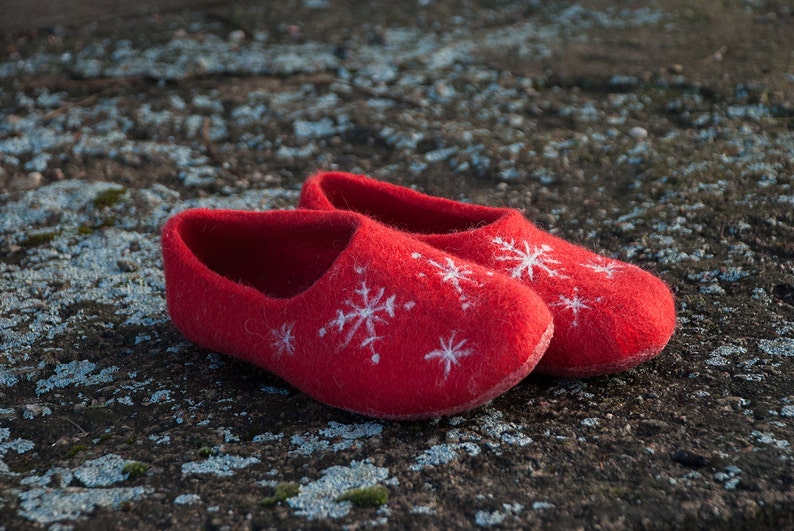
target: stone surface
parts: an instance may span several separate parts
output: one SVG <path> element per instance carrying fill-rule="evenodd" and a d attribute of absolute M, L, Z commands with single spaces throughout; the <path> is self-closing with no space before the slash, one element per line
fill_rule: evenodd
<path fill-rule="evenodd" d="M 794 527 L 794 388 L 794 78 L 790 32 L 794 17 L 786 2 L 600 2 L 478 1 L 358 2 L 299 0 L 282 2 L 207 2 L 172 11 L 140 2 L 141 18 L 108 15 L 95 25 L 82 18 L 89 1 L 58 22 L 5 29 L 0 77 L 0 528 L 80 529 L 410 527 L 444 528 L 775 529 Z M 195 206 L 249 209 L 294 208 L 302 179 L 317 169 L 356 171 L 459 200 L 517 207 L 553 233 L 649 269 L 669 282 L 677 297 L 680 324 L 670 345 L 658 359 L 623 374 L 580 381 L 531 377 L 478 411 L 428 422 L 384 422 L 337 411 L 312 401 L 270 374 L 186 342 L 167 320 L 158 233 L 170 214 Z M 375 508 L 336 500 L 350 488 L 386 486 L 388 504 Z M 299 485 L 298 496 L 264 506 L 285 484 Z"/>

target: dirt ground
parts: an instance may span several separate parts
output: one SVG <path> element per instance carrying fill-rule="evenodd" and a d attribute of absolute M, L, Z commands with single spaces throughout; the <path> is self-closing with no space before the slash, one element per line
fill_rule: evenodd
<path fill-rule="evenodd" d="M 112 16 L 100 5 L 93 23 L 82 9 L 61 19 L 18 10 L 3 23 L 0 53 L 0 529 L 313 529 L 317 528 L 794 529 L 794 43 L 794 8 L 783 0 L 629 1 L 413 0 L 409 2 L 294 0 L 282 2 L 169 2 L 156 9 L 141 1 L 128 16 Z M 527 217 L 557 235 L 654 272 L 669 283 L 677 298 L 678 328 L 662 355 L 632 371 L 583 381 L 531 376 L 487 406 L 462 415 L 421 422 L 391 422 L 357 416 L 318 404 L 267 372 L 187 343 L 167 319 L 158 232 L 169 215 L 192 206 L 255 209 L 293 208 L 304 177 L 322 168 L 354 171 L 455 199 L 521 208 Z"/>

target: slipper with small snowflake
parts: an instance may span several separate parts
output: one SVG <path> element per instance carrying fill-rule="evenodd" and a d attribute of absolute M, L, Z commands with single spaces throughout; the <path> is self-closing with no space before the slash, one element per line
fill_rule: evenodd
<path fill-rule="evenodd" d="M 300 210 L 259 212 L 195 209 L 179 213 L 168 221 L 161 236 L 168 311 L 173 323 L 188 339 L 201 346 L 238 357 L 269 370 L 312 397 L 331 406 L 371 416 L 395 419 L 427 418 L 466 411 L 497 397 L 523 379 L 535 366 L 552 338 L 552 317 L 544 302 L 529 287 L 517 289 L 511 279 L 447 254 L 355 213 Z"/>
<path fill-rule="evenodd" d="M 426 195 L 407 188 L 375 180 L 365 176 L 328 171 L 311 177 L 304 183 L 299 204 L 301 208 L 358 212 L 449 254 L 501 272 L 534 289 L 548 305 L 554 317 L 555 333 L 548 350 L 538 365 L 536 372 L 565 377 L 585 377 L 617 372 L 633 367 L 661 353 L 674 331 L 676 319 L 673 294 L 663 281 L 636 266 L 596 254 L 584 248 L 567 242 L 533 225 L 518 210 L 474 205 Z"/>

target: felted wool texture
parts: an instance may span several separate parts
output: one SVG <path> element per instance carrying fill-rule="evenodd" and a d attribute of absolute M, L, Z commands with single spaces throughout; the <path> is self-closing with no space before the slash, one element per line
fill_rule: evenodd
<path fill-rule="evenodd" d="M 308 210 L 256 212 L 194 209 L 174 215 L 163 228 L 162 245 L 168 310 L 173 323 L 190 341 L 207 348 L 236 356 L 275 373 L 305 393 L 328 405 L 372 416 L 397 419 L 424 418 L 461 412 L 491 400 L 517 383 L 533 369 L 544 352 L 552 334 L 552 317 L 545 304 L 532 290 L 518 286 L 508 278 L 434 248 L 353 212 Z"/>
<path fill-rule="evenodd" d="M 638 267 L 602 256 L 543 231 L 528 221 L 517 210 L 469 204 L 426 195 L 407 188 L 375 180 L 365 176 L 336 172 L 325 172 L 311 177 L 304 183 L 299 203 L 300 208 L 324 210 L 343 210 L 359 212 L 447 253 L 498 271 L 535 290 L 547 304 L 554 317 L 555 332 L 548 350 L 536 368 L 537 372 L 564 377 L 586 377 L 616 372 L 630 368 L 659 354 L 672 336 L 676 320 L 673 294 L 663 281 Z"/>

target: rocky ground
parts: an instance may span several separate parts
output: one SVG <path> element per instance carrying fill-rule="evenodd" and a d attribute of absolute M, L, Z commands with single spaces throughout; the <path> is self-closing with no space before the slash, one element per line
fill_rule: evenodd
<path fill-rule="evenodd" d="M 0 529 L 209 529 L 367 527 L 595 529 L 794 529 L 794 225 L 794 11 L 784 0 L 626 1 L 387 1 L 294 0 L 284 2 L 216 3 L 197 11 L 154 12 L 144 17 L 65 25 L 4 34 L 0 73 Z M 479 411 L 428 422 L 385 422 L 344 413 L 312 401 L 273 375 L 187 343 L 167 320 L 158 231 L 169 215 L 192 206 L 256 209 L 293 208 L 302 179 L 318 169 L 357 171 L 454 199 L 517 207 L 555 234 L 651 270 L 669 282 L 678 297 L 679 329 L 659 358 L 624 374 L 579 381 L 532 376 Z"/>

